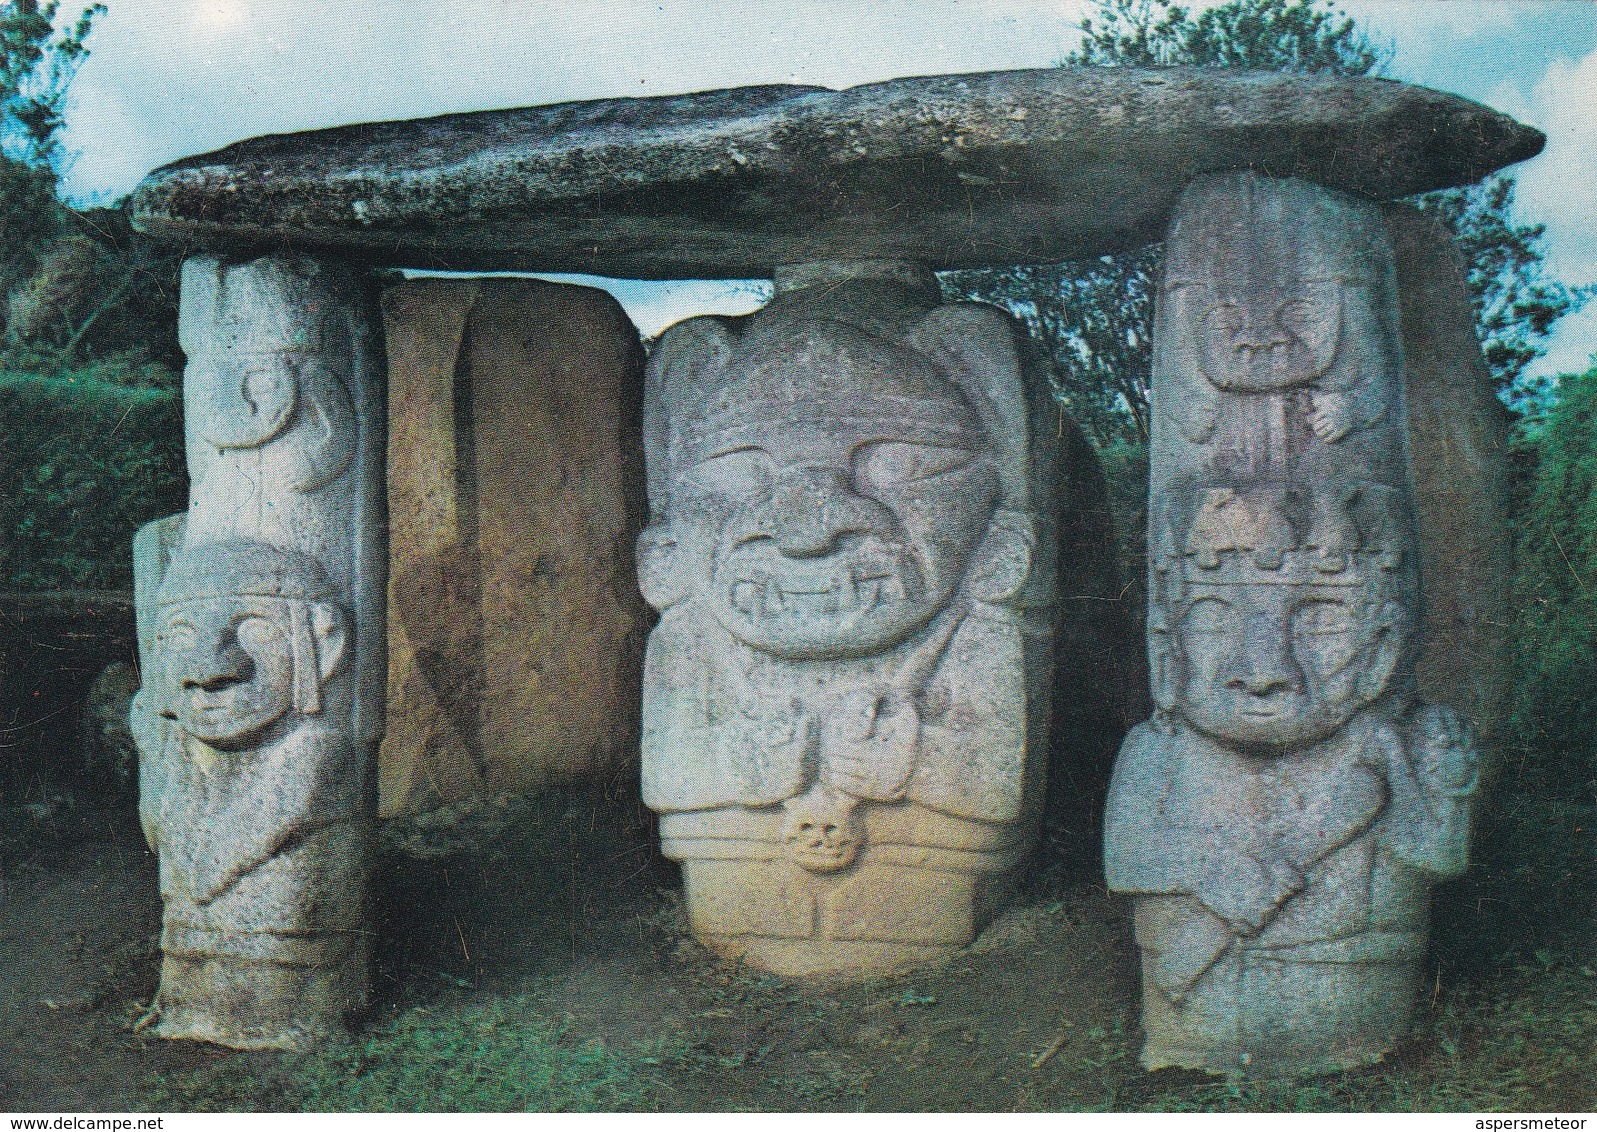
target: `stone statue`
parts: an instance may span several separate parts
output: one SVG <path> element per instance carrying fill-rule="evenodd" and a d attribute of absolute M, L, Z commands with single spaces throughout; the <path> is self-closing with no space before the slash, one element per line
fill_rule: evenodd
<path fill-rule="evenodd" d="M 380 326 L 375 298 L 357 269 L 300 257 L 266 257 L 242 262 L 201 256 L 184 263 L 179 337 L 188 358 L 184 389 L 191 504 L 185 515 L 150 524 L 135 539 L 135 586 L 144 686 L 130 714 L 140 753 L 140 810 L 151 845 L 158 851 L 164 911 L 162 979 L 152 1013 L 163 1036 L 206 1040 L 240 1048 L 306 1048 L 332 1033 L 366 1000 L 369 930 L 365 884 L 371 825 L 373 763 L 384 720 L 386 544 Z"/>
<path fill-rule="evenodd" d="M 1200 177 L 1183 195 L 1170 228 L 1155 328 L 1164 381 L 1155 399 L 1160 451 L 1153 459 L 1171 474 L 1192 473 L 1196 482 L 1231 474 L 1370 479 L 1386 483 L 1405 459 L 1401 349 L 1391 253 L 1381 212 L 1374 204 L 1295 180 L 1266 179 L 1246 173 Z"/>
<path fill-rule="evenodd" d="M 324 1037 L 329 1026 L 363 1003 L 367 992 L 364 891 L 367 836 L 364 774 L 347 729 L 352 684 L 350 619 L 324 569 L 306 556 L 256 543 L 217 543 L 174 559 L 159 586 L 151 656 L 134 715 L 147 733 L 140 771 L 140 814 L 148 842 L 159 854 L 164 917 L 158 1034 L 249 1048 L 305 1047 Z"/>
<path fill-rule="evenodd" d="M 663 615 L 648 644 L 644 683 L 643 799 L 660 814 L 665 853 L 683 862 L 692 929 L 703 942 L 784 974 L 862 975 L 949 952 L 972 939 L 1002 877 L 1025 852 L 1037 806 L 1041 755 L 1027 760 L 1028 734 L 1046 727 L 1046 647 L 1052 598 L 1033 508 L 1037 479 L 1014 327 L 1004 313 L 976 305 L 936 306 L 926 286 L 857 278 L 808 282 L 810 274 L 740 326 L 700 317 L 671 328 L 651 359 L 644 419 L 653 524 L 639 540 L 639 571 L 646 597 Z"/>
<path fill-rule="evenodd" d="M 1128 735 L 1118 759 L 1106 810 L 1105 855 L 1110 889 L 1135 897 L 1136 938 L 1143 954 L 1145 1067 L 1183 1066 L 1231 1074 L 1294 1074 L 1347 1068 L 1377 1059 L 1406 1031 L 1422 977 L 1431 884 L 1464 870 L 1477 763 L 1470 729 L 1450 708 L 1419 702 L 1415 692 L 1419 587 L 1391 256 L 1373 207 L 1297 182 L 1232 175 L 1200 180 L 1183 198 L 1172 226 L 1155 349 L 1150 531 L 1149 657 L 1156 717 Z"/>

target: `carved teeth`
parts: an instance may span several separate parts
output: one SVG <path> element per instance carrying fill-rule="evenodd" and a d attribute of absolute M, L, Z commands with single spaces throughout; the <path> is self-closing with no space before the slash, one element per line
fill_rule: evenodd
<path fill-rule="evenodd" d="M 892 581 L 889 575 L 862 573 L 857 568 L 818 583 L 784 585 L 774 577 L 737 580 L 731 587 L 729 599 L 733 607 L 746 615 L 779 616 L 852 616 L 869 612 L 881 604 L 884 583 Z"/>

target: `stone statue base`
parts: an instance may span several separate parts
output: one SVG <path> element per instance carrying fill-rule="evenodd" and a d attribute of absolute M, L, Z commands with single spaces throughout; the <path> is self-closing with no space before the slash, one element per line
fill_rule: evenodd
<path fill-rule="evenodd" d="M 337 1032 L 334 1023 L 320 1021 L 352 1014 L 363 1006 L 369 991 L 365 949 L 351 947 L 344 961 L 329 964 L 324 953 L 300 966 L 258 962 L 234 956 L 183 956 L 168 950 L 162 963 L 160 1019 L 153 1032 L 164 1038 L 204 1041 L 236 1049 L 307 1051 L 323 1044 Z"/>
<path fill-rule="evenodd" d="M 1423 978 L 1424 933 L 1408 931 L 1372 932 L 1363 941 L 1329 941 L 1285 947 L 1241 946 L 1222 956 L 1188 995 L 1176 1003 L 1158 988 L 1160 953 L 1150 947 L 1171 929 L 1170 897 L 1138 901 L 1137 936 L 1143 949 L 1144 1027 L 1146 1038 L 1140 1061 L 1145 1069 L 1188 1068 L 1235 1077 L 1307 1076 L 1358 1068 L 1378 1062 L 1408 1031 Z"/>
<path fill-rule="evenodd" d="M 851 865 L 834 871 L 813 871 L 789 859 L 783 836 L 784 808 L 724 810 L 661 816 L 661 836 L 664 855 L 682 863 L 687 908 L 694 938 L 713 951 L 788 978 L 858 981 L 946 959 L 968 944 L 1012 896 L 1012 880 L 1030 841 L 1015 827 L 960 820 L 911 804 L 869 809 L 863 818 L 866 846 Z"/>

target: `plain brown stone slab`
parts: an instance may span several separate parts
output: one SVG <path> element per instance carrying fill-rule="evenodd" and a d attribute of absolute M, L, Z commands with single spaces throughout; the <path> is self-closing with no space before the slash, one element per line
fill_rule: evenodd
<path fill-rule="evenodd" d="M 379 798 L 382 817 L 486 792 L 479 760 L 471 753 L 480 701 L 480 677 L 475 668 L 480 646 L 475 557 L 467 553 L 461 542 L 455 422 L 456 368 L 466 324 L 481 288 L 475 283 L 418 282 L 390 289 L 383 298 L 389 377 L 388 489 L 390 521 L 387 728 L 379 756 Z"/>
<path fill-rule="evenodd" d="M 642 645 L 649 615 L 636 588 L 632 549 L 644 511 L 640 424 L 642 354 L 636 332 L 615 300 L 598 290 L 526 280 L 414 280 L 385 295 L 390 371 L 390 710 L 379 775 L 383 815 L 424 811 L 445 803 L 552 785 L 616 781 L 636 776 Z"/>
<path fill-rule="evenodd" d="M 288 245 L 383 264 L 436 268 L 572 271 L 641 278 L 768 277 L 778 265 L 829 259 L 915 259 L 937 269 L 1054 261 L 1112 252 L 1157 238 L 1182 187 L 1200 172 L 1245 168 L 1273 176 L 1296 176 L 1383 200 L 1470 181 L 1540 152 L 1543 135 L 1479 104 L 1445 93 L 1381 79 L 1212 69 L 1052 68 L 900 79 L 838 91 L 798 86 L 753 87 L 647 99 L 614 99 L 362 125 L 253 139 L 153 171 L 131 200 L 135 226 L 162 239 L 227 248 Z"/>
<path fill-rule="evenodd" d="M 1453 705 L 1476 726 L 1488 771 L 1500 755 L 1505 694 L 1509 677 L 1510 617 L 1508 603 L 1513 563 L 1509 445 L 1510 415 L 1494 394 L 1494 382 L 1481 351 L 1465 281 L 1465 268 L 1455 242 L 1437 223 L 1406 204 L 1387 209 L 1387 225 L 1395 255 L 1407 382 L 1406 390 L 1425 605 L 1417 680 L 1424 699 Z"/>

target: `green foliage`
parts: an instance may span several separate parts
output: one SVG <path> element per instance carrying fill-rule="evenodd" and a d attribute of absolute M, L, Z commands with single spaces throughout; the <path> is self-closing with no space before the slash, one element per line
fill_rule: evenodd
<path fill-rule="evenodd" d="M 1083 65 L 1173 66 L 1178 65 L 1237 67 L 1360 75 L 1377 71 L 1390 59 L 1391 49 L 1374 47 L 1352 20 L 1322 0 L 1235 0 L 1194 15 L 1171 0 L 1098 0 L 1098 17 L 1082 19 L 1083 44 L 1068 62 Z"/>
<path fill-rule="evenodd" d="M 178 371 L 183 360 L 176 334 L 181 253 L 136 235 L 122 209 L 94 209 L 78 212 L 66 210 L 65 234 L 38 256 L 32 276 L 11 289 L 7 309 L 7 352 L 13 368 L 30 368 L 46 373 L 119 354 L 134 353 Z"/>
<path fill-rule="evenodd" d="M 1581 782 L 1588 793 L 1597 789 L 1597 713 L 1592 706 L 1597 683 L 1597 491 L 1597 369 L 1563 379 L 1560 401 L 1550 412 L 1531 449 L 1536 462 L 1530 490 L 1518 520 L 1516 607 L 1516 664 L 1514 730 L 1557 782 Z"/>
<path fill-rule="evenodd" d="M 1018 317 L 1053 362 L 1055 394 L 1100 448 L 1119 441 L 1145 442 L 1148 434 L 1147 384 L 1152 358 L 1151 330 L 1158 249 L 1144 249 L 1128 255 L 1069 264 L 948 272 L 940 280 L 949 299 L 976 299 L 1001 305 Z"/>
<path fill-rule="evenodd" d="M 304 1111 L 403 1112 L 612 1111 L 646 1106 L 663 1056 L 645 1051 L 615 1051 L 599 1040 L 575 1039 L 571 1018 L 549 1018 L 525 998 L 510 998 L 450 1009 L 414 1007 L 376 1028 L 362 1042 L 285 1060 L 276 1080 L 266 1080 L 253 1059 L 237 1055 L 190 1072 L 155 1081 L 148 1107 L 171 1111 L 223 1111 L 254 1107 L 266 1092 L 277 1094 L 272 1107 L 290 1106 Z"/>
<path fill-rule="evenodd" d="M 1445 224 L 1458 242 L 1467 268 L 1467 284 L 1486 361 L 1491 369 L 1503 400 L 1516 412 L 1533 420 L 1545 414 L 1557 397 L 1557 382 L 1551 378 L 1528 379 L 1523 372 L 1544 351 L 1541 345 L 1559 319 L 1584 304 L 1593 292 L 1591 285 L 1572 288 L 1546 275 L 1543 266 L 1545 225 L 1519 225 L 1512 221 L 1515 180 L 1509 175 L 1497 174 L 1478 184 L 1426 194 L 1416 199 L 1419 206 Z"/>
<path fill-rule="evenodd" d="M 34 273 L 44 252 L 66 233 L 68 211 L 55 197 L 55 175 L 46 167 L 31 165 L 0 155 L 0 299 Z"/>
<path fill-rule="evenodd" d="M 178 256 L 136 237 L 121 209 L 71 210 L 57 199 L 60 135 L 69 84 L 88 52 L 87 40 L 95 19 L 106 11 L 103 3 L 87 6 L 76 19 L 58 27 L 59 0 L 8 0 L 0 3 L 0 287 L 7 367 L 52 374 L 81 360 L 138 350 L 171 366 L 180 361 L 175 335 Z"/>
<path fill-rule="evenodd" d="M 1152 245 L 1124 255 L 1059 265 L 953 272 L 942 278 L 948 297 L 995 302 L 1020 316 L 1050 352 L 1058 374 L 1059 394 L 1100 446 L 1115 441 L 1147 442 L 1153 298 L 1163 247 Z M 1391 47 L 1373 45 L 1356 23 L 1327 0 L 1233 0 L 1196 14 L 1170 0 L 1096 0 L 1096 15 L 1082 20 L 1084 40 L 1067 65 L 1239 67 L 1352 75 L 1379 74 L 1391 59 Z M 1501 173 L 1480 185 L 1428 194 L 1417 201 L 1454 231 L 1469 267 L 1468 283 L 1486 356 L 1504 401 L 1520 413 L 1543 411 L 1554 393 L 1554 382 L 1526 380 L 1524 369 L 1544 352 L 1543 343 L 1557 320 L 1581 306 L 1592 291 L 1551 280 L 1544 273 L 1543 226 L 1513 223 L 1513 178 Z"/>
<path fill-rule="evenodd" d="M 0 482 L 9 486 L 0 497 L 0 589 L 131 588 L 131 536 L 142 522 L 183 510 L 186 498 L 180 410 L 169 373 L 154 365 L 133 366 L 115 361 L 50 378 L 0 373 L 0 434 L 10 442 L 0 449 Z"/>
<path fill-rule="evenodd" d="M 76 20 L 57 30 L 59 0 L 10 0 L 0 8 L 0 138 L 4 138 L 7 154 L 30 166 L 53 164 L 59 153 L 59 134 L 67 89 L 79 65 L 88 54 L 86 40 L 95 18 L 106 11 L 104 4 L 94 3 L 84 9 Z"/>

